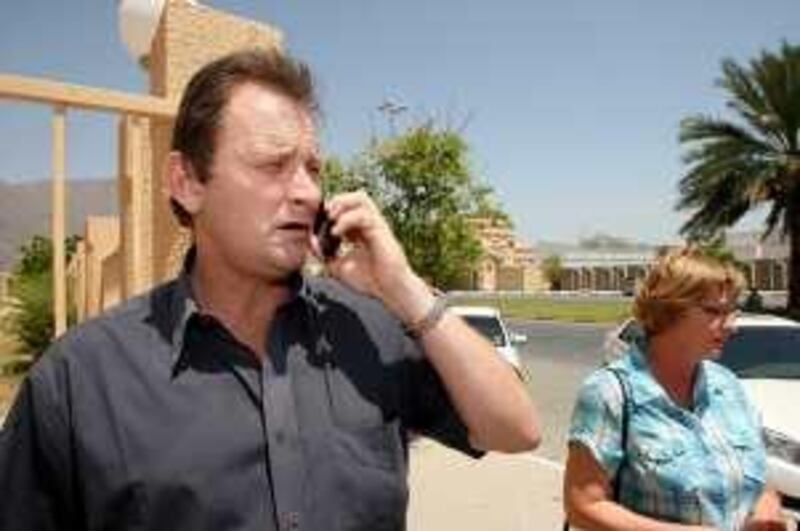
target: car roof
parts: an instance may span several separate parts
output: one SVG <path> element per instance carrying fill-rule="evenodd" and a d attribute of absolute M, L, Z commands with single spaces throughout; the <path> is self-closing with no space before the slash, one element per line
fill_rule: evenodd
<path fill-rule="evenodd" d="M 495 317 L 499 317 L 500 313 L 497 308 L 489 306 L 453 306 L 449 308 L 458 315 L 463 316 L 472 316 Z"/>
<path fill-rule="evenodd" d="M 744 313 L 737 315 L 735 322 L 735 327 L 781 327 L 800 328 L 800 323 L 786 318 L 769 314 Z"/>
<path fill-rule="evenodd" d="M 795 321 L 790 319 L 770 314 L 744 312 L 737 315 L 734 324 L 736 328 L 776 327 L 791 328 L 800 328 L 800 322 Z M 627 317 L 615 330 L 619 333 L 633 322 L 636 322 L 636 319 L 632 317 Z"/>

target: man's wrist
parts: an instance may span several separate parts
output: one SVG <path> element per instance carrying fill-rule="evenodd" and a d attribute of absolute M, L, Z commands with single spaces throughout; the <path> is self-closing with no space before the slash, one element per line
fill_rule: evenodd
<path fill-rule="evenodd" d="M 420 339 L 428 332 L 437 326 L 446 313 L 447 307 L 447 300 L 443 297 L 435 297 L 433 303 L 424 315 L 418 320 L 404 324 L 404 328 L 406 333 L 413 338 Z"/>
<path fill-rule="evenodd" d="M 396 282 L 394 292 L 391 297 L 387 297 L 383 302 L 392 310 L 395 315 L 407 328 L 422 320 L 434 305 L 437 299 L 432 290 L 420 277 L 412 272 L 404 281 Z"/>

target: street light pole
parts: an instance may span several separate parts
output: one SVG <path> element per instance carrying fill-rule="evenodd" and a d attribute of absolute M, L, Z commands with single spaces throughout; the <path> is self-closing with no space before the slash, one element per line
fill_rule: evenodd
<path fill-rule="evenodd" d="M 396 116 L 408 110 L 407 106 L 401 103 L 398 103 L 390 99 L 385 99 L 376 109 L 385 115 L 389 124 L 390 133 L 391 137 L 396 135 L 395 122 Z"/>

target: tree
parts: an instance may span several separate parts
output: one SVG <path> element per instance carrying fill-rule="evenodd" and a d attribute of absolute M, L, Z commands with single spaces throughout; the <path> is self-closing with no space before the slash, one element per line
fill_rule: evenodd
<path fill-rule="evenodd" d="M 369 182 L 363 177 L 362 172 L 358 171 L 357 166 L 350 167 L 336 157 L 330 157 L 324 161 L 321 173 L 321 179 L 323 187 L 323 196 L 328 196 L 344 192 L 353 191 L 360 189 L 365 189 L 369 192 L 371 187 Z"/>
<path fill-rule="evenodd" d="M 54 327 L 52 284 L 52 269 L 53 249 L 51 240 L 45 236 L 37 235 L 20 248 L 21 256 L 13 271 L 10 293 L 14 302 L 8 324 L 10 330 L 19 340 L 26 351 L 38 356 L 44 351 L 53 339 Z M 65 240 L 66 252 L 68 258 L 75 252 L 79 238 L 74 235 Z"/>
<path fill-rule="evenodd" d="M 28 243 L 22 245 L 19 249 L 21 256 L 14 269 L 14 276 L 17 277 L 34 275 L 51 271 L 53 258 L 53 248 L 51 239 L 45 236 L 39 235 L 34 235 Z M 81 238 L 76 234 L 65 239 L 65 249 L 67 260 L 71 257 L 77 249 L 77 245 Z"/>
<path fill-rule="evenodd" d="M 676 208 L 695 211 L 680 230 L 691 239 L 709 239 L 725 228 L 733 225 L 752 209 L 764 205 L 770 207 L 763 236 L 767 238 L 777 227 L 790 243 L 788 312 L 800 316 L 800 144 L 800 47 L 783 43 L 779 53 L 764 52 L 744 67 L 727 58 L 722 64 L 722 75 L 717 84 L 727 92 L 727 104 L 734 117 L 730 120 L 695 114 L 682 121 L 679 140 L 688 148 L 684 160 L 688 170 L 679 183 L 680 198 Z"/>
<path fill-rule="evenodd" d="M 695 242 L 705 254 L 715 258 L 721 262 L 730 264 L 738 268 L 744 272 L 746 264 L 736 258 L 732 250 L 728 247 L 726 238 L 724 233 L 721 233 L 708 240 L 699 240 Z"/>
<path fill-rule="evenodd" d="M 466 272 L 475 268 L 483 251 L 468 218 L 480 216 L 507 218 L 493 197 L 491 188 L 475 181 L 468 163 L 468 146 L 458 133 L 449 129 L 439 129 L 430 124 L 411 127 L 399 135 L 371 144 L 350 172 L 339 172 L 343 176 L 359 174 L 361 178 L 345 178 L 344 181 L 362 183 L 380 206 L 405 250 L 412 266 L 422 276 L 441 289 L 447 289 L 456 285 Z"/>
<path fill-rule="evenodd" d="M 564 271 L 561 257 L 558 255 L 550 255 L 543 260 L 542 267 L 542 271 L 550 286 L 551 290 L 557 291 L 561 289 L 562 282 Z"/>

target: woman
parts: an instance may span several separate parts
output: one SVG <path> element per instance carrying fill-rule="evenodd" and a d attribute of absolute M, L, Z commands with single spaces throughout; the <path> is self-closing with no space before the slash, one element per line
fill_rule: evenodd
<path fill-rule="evenodd" d="M 644 340 L 630 347 L 626 355 L 592 374 L 580 389 L 569 434 L 569 450 L 564 482 L 565 511 L 571 525 L 584 529 L 634 530 L 681 529 L 783 529 L 778 496 L 765 488 L 765 456 L 758 417 L 735 376 L 715 361 L 731 331 L 736 301 L 744 280 L 736 269 L 689 247 L 666 255 L 650 271 L 639 290 L 634 303 L 634 315 L 644 331 Z"/>

